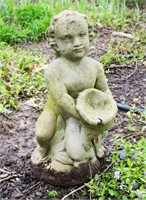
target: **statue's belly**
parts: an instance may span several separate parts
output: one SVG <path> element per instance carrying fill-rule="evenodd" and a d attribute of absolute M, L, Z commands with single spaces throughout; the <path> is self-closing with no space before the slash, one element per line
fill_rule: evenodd
<path fill-rule="evenodd" d="M 90 67 L 85 65 L 84 67 L 82 66 L 80 66 L 75 70 L 70 69 L 68 66 L 66 66 L 64 71 L 63 68 L 60 72 L 60 73 L 62 80 L 64 83 L 68 92 L 72 97 L 77 98 L 79 92 L 80 92 L 88 88 L 94 88 L 94 87 L 96 80 L 96 71 L 91 65 Z"/>

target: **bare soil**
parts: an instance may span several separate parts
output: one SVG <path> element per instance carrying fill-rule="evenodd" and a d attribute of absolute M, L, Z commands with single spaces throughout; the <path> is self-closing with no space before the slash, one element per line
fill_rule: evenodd
<path fill-rule="evenodd" d="M 4 200 L 23 199 L 31 200 L 38 199 L 52 199 L 47 194 L 47 190 L 54 190 L 58 191 L 57 199 L 61 199 L 73 189 L 71 188 L 55 187 L 40 181 L 33 175 L 30 160 L 31 154 L 35 147 L 34 132 L 35 123 L 40 113 L 36 108 L 30 106 L 26 107 L 23 101 L 21 109 L 12 112 L 9 116 L 5 115 L 0 115 L 0 199 Z M 146 99 L 146 66 L 141 61 L 137 61 L 137 63 L 131 63 L 125 66 L 116 64 L 112 64 L 110 70 L 106 71 L 110 88 L 117 102 L 124 102 L 130 105 L 136 104 L 135 105 L 140 108 L 144 108 Z M 112 141 L 111 136 L 112 132 L 117 136 L 129 137 L 133 140 L 140 138 L 142 134 L 146 137 L 146 132 L 141 133 L 141 125 L 137 122 L 133 122 L 137 130 L 134 136 L 126 129 L 127 125 L 131 123 L 128 118 L 125 112 L 119 110 L 117 117 L 117 124 L 109 133 L 108 139 L 105 140 L 105 145 L 109 154 L 112 149 L 110 145 Z M 108 43 L 111 37 L 111 29 L 103 29 L 100 34 L 100 37 L 93 43 L 88 56 L 90 56 L 97 60 L 103 54 L 108 50 Z M 50 48 L 46 42 L 41 42 L 37 44 L 30 44 L 20 46 L 24 49 L 28 48 L 33 51 L 37 51 L 44 56 L 48 56 L 48 60 L 54 59 L 53 51 Z M 88 195 L 83 196 L 79 193 L 75 198 L 78 199 L 88 199 Z"/>

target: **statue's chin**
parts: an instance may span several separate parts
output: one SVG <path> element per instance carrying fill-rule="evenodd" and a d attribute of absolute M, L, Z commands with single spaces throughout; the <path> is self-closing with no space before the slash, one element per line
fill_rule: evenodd
<path fill-rule="evenodd" d="M 83 51 L 74 51 L 70 54 L 66 55 L 62 55 L 63 57 L 69 60 L 74 61 L 81 60 L 86 54 L 86 52 L 82 50 Z"/>

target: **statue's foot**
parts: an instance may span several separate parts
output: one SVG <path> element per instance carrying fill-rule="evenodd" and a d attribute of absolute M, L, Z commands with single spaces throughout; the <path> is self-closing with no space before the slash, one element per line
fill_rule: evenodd
<path fill-rule="evenodd" d="M 31 162 L 32 160 L 33 164 L 38 164 L 47 160 L 49 158 L 46 157 L 47 151 L 47 149 L 46 148 L 42 148 L 39 146 L 37 146 L 33 152 L 31 158 Z"/>
<path fill-rule="evenodd" d="M 101 148 L 98 148 L 97 154 L 96 154 L 98 158 L 103 158 L 105 155 L 105 148 L 102 146 L 99 147 Z"/>
<path fill-rule="evenodd" d="M 74 161 L 74 167 L 79 167 L 80 164 L 87 163 L 89 161 L 85 159 L 86 160 L 78 161 Z"/>
<path fill-rule="evenodd" d="M 50 164 L 50 169 L 52 169 L 58 172 L 69 172 L 72 168 L 73 166 L 72 165 L 68 165 L 64 164 L 57 160 L 53 160 Z"/>

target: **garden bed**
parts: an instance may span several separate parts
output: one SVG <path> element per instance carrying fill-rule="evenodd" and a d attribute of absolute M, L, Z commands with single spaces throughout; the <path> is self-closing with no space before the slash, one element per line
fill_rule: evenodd
<path fill-rule="evenodd" d="M 30 160 L 31 154 L 35 147 L 34 134 L 34 129 L 36 121 L 40 113 L 36 107 L 27 100 L 26 99 L 21 104 L 20 108 L 8 115 L 6 114 L 1 114 L 0 119 L 1 122 L 0 127 L 0 175 L 1 179 L 0 192 L 1 199 L 46 199 L 52 197 L 48 197 L 47 190 L 54 190 L 58 192 L 58 194 L 56 198 L 61 199 L 73 189 L 70 188 L 55 187 L 37 180 L 33 175 Z M 138 61 L 128 61 L 127 65 L 112 64 L 110 69 L 106 70 L 107 75 L 110 88 L 112 90 L 114 98 L 119 102 L 131 105 L 135 104 L 138 108 L 144 108 L 145 104 L 146 68 L 144 62 Z M 109 155 L 112 151 L 112 133 L 117 137 L 130 138 L 133 143 L 142 136 L 146 137 L 145 131 L 142 131 L 142 124 L 137 120 L 131 121 L 126 112 L 119 110 L 117 116 L 117 122 L 115 127 L 109 131 L 109 135 L 105 141 L 105 145 Z M 93 43 L 91 50 L 88 54 L 95 59 L 98 59 L 103 50 L 108 49 L 107 42 L 111 36 L 111 32 L 107 29 L 100 32 L 100 38 Z M 46 42 L 42 42 L 38 44 L 24 45 L 20 48 L 28 48 L 32 51 L 37 49 L 42 54 L 48 56 L 53 59 L 52 49 L 48 48 Z M 75 195 L 75 198 L 80 199 L 88 199 L 89 197 L 84 188 L 85 196 L 83 196 L 83 191 Z M 139 114 L 135 114 L 136 118 L 139 119 Z M 134 127 L 134 131 L 132 131 L 132 127 Z M 107 157 L 107 164 L 108 162 L 108 155 Z"/>

